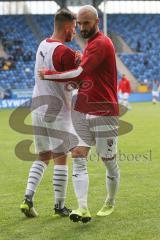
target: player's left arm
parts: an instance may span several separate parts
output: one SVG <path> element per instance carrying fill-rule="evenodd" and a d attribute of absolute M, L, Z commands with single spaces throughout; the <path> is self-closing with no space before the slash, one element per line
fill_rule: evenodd
<path fill-rule="evenodd" d="M 80 53 L 77 51 L 74 52 L 72 49 L 68 48 L 66 48 L 61 58 L 61 64 L 63 67 L 63 71 L 68 71 L 79 66 L 81 60 L 80 59 Z"/>

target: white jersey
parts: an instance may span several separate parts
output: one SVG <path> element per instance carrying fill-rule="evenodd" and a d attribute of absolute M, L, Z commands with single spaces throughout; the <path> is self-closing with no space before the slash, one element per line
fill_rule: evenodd
<path fill-rule="evenodd" d="M 42 115 L 52 115 L 57 116 L 57 114 L 66 119 L 68 119 L 70 115 L 71 101 L 71 92 L 65 89 L 66 83 L 61 83 L 45 80 L 40 80 L 39 76 L 38 75 L 38 71 L 41 69 L 47 69 L 55 71 L 54 64 L 52 59 L 55 49 L 59 46 L 63 44 L 59 42 L 48 42 L 44 39 L 40 44 L 38 48 L 36 56 L 35 71 L 35 85 L 33 93 L 33 98 L 37 98 L 36 102 L 38 102 L 39 107 L 34 110 L 34 114 L 35 113 Z M 47 106 L 48 104 L 49 106 L 49 110 Z M 49 96 L 47 97 L 42 97 L 44 96 Z M 46 101 L 47 101 L 47 105 L 46 105 Z M 56 99 L 58 98 L 59 100 Z"/>

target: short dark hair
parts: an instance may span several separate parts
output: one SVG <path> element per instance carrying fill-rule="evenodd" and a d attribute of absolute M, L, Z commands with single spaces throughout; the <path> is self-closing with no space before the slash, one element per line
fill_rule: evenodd
<path fill-rule="evenodd" d="M 74 20 L 76 20 L 76 15 L 70 11 L 66 9 L 62 9 L 58 11 L 55 15 L 55 24 L 61 25 L 62 24 L 67 21 L 72 22 Z"/>

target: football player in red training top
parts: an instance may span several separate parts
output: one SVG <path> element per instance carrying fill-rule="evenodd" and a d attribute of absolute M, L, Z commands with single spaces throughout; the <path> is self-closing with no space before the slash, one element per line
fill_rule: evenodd
<path fill-rule="evenodd" d="M 122 76 L 122 78 L 119 83 L 118 90 L 119 95 L 120 99 L 120 103 L 126 107 L 129 107 L 130 108 L 128 101 L 129 96 L 131 92 L 131 89 L 130 82 L 126 77 L 124 73 Z"/>

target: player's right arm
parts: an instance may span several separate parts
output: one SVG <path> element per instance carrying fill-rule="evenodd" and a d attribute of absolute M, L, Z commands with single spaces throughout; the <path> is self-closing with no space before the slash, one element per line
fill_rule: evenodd
<path fill-rule="evenodd" d="M 61 45 L 57 47 L 53 54 L 52 59 L 53 65 L 57 72 L 65 72 L 75 68 L 80 64 L 82 56 L 80 52 L 76 51 L 75 52 L 71 49 L 64 45 Z M 50 75 L 51 74 L 55 71 L 51 71 L 46 69 L 42 69 L 39 71 L 39 75 L 40 79 L 44 79 L 49 80 L 45 77 L 44 77 L 46 73 Z M 63 80 L 62 81 L 63 83 Z"/>
<path fill-rule="evenodd" d="M 71 49 L 64 45 L 61 45 L 56 48 L 52 57 L 52 59 L 53 65 L 57 72 L 58 71 L 62 71 L 60 72 L 68 71 L 78 66 L 77 63 L 77 53 L 75 52 Z"/>
<path fill-rule="evenodd" d="M 106 47 L 103 41 L 95 41 L 87 50 L 87 52 L 81 63 L 79 67 L 70 71 L 60 72 L 62 71 L 52 71 L 48 70 L 48 71 L 45 70 L 40 72 L 41 74 L 41 78 L 44 79 L 48 80 L 52 80 L 60 82 L 78 81 L 89 75 L 98 68 L 103 61 L 106 56 Z"/>

